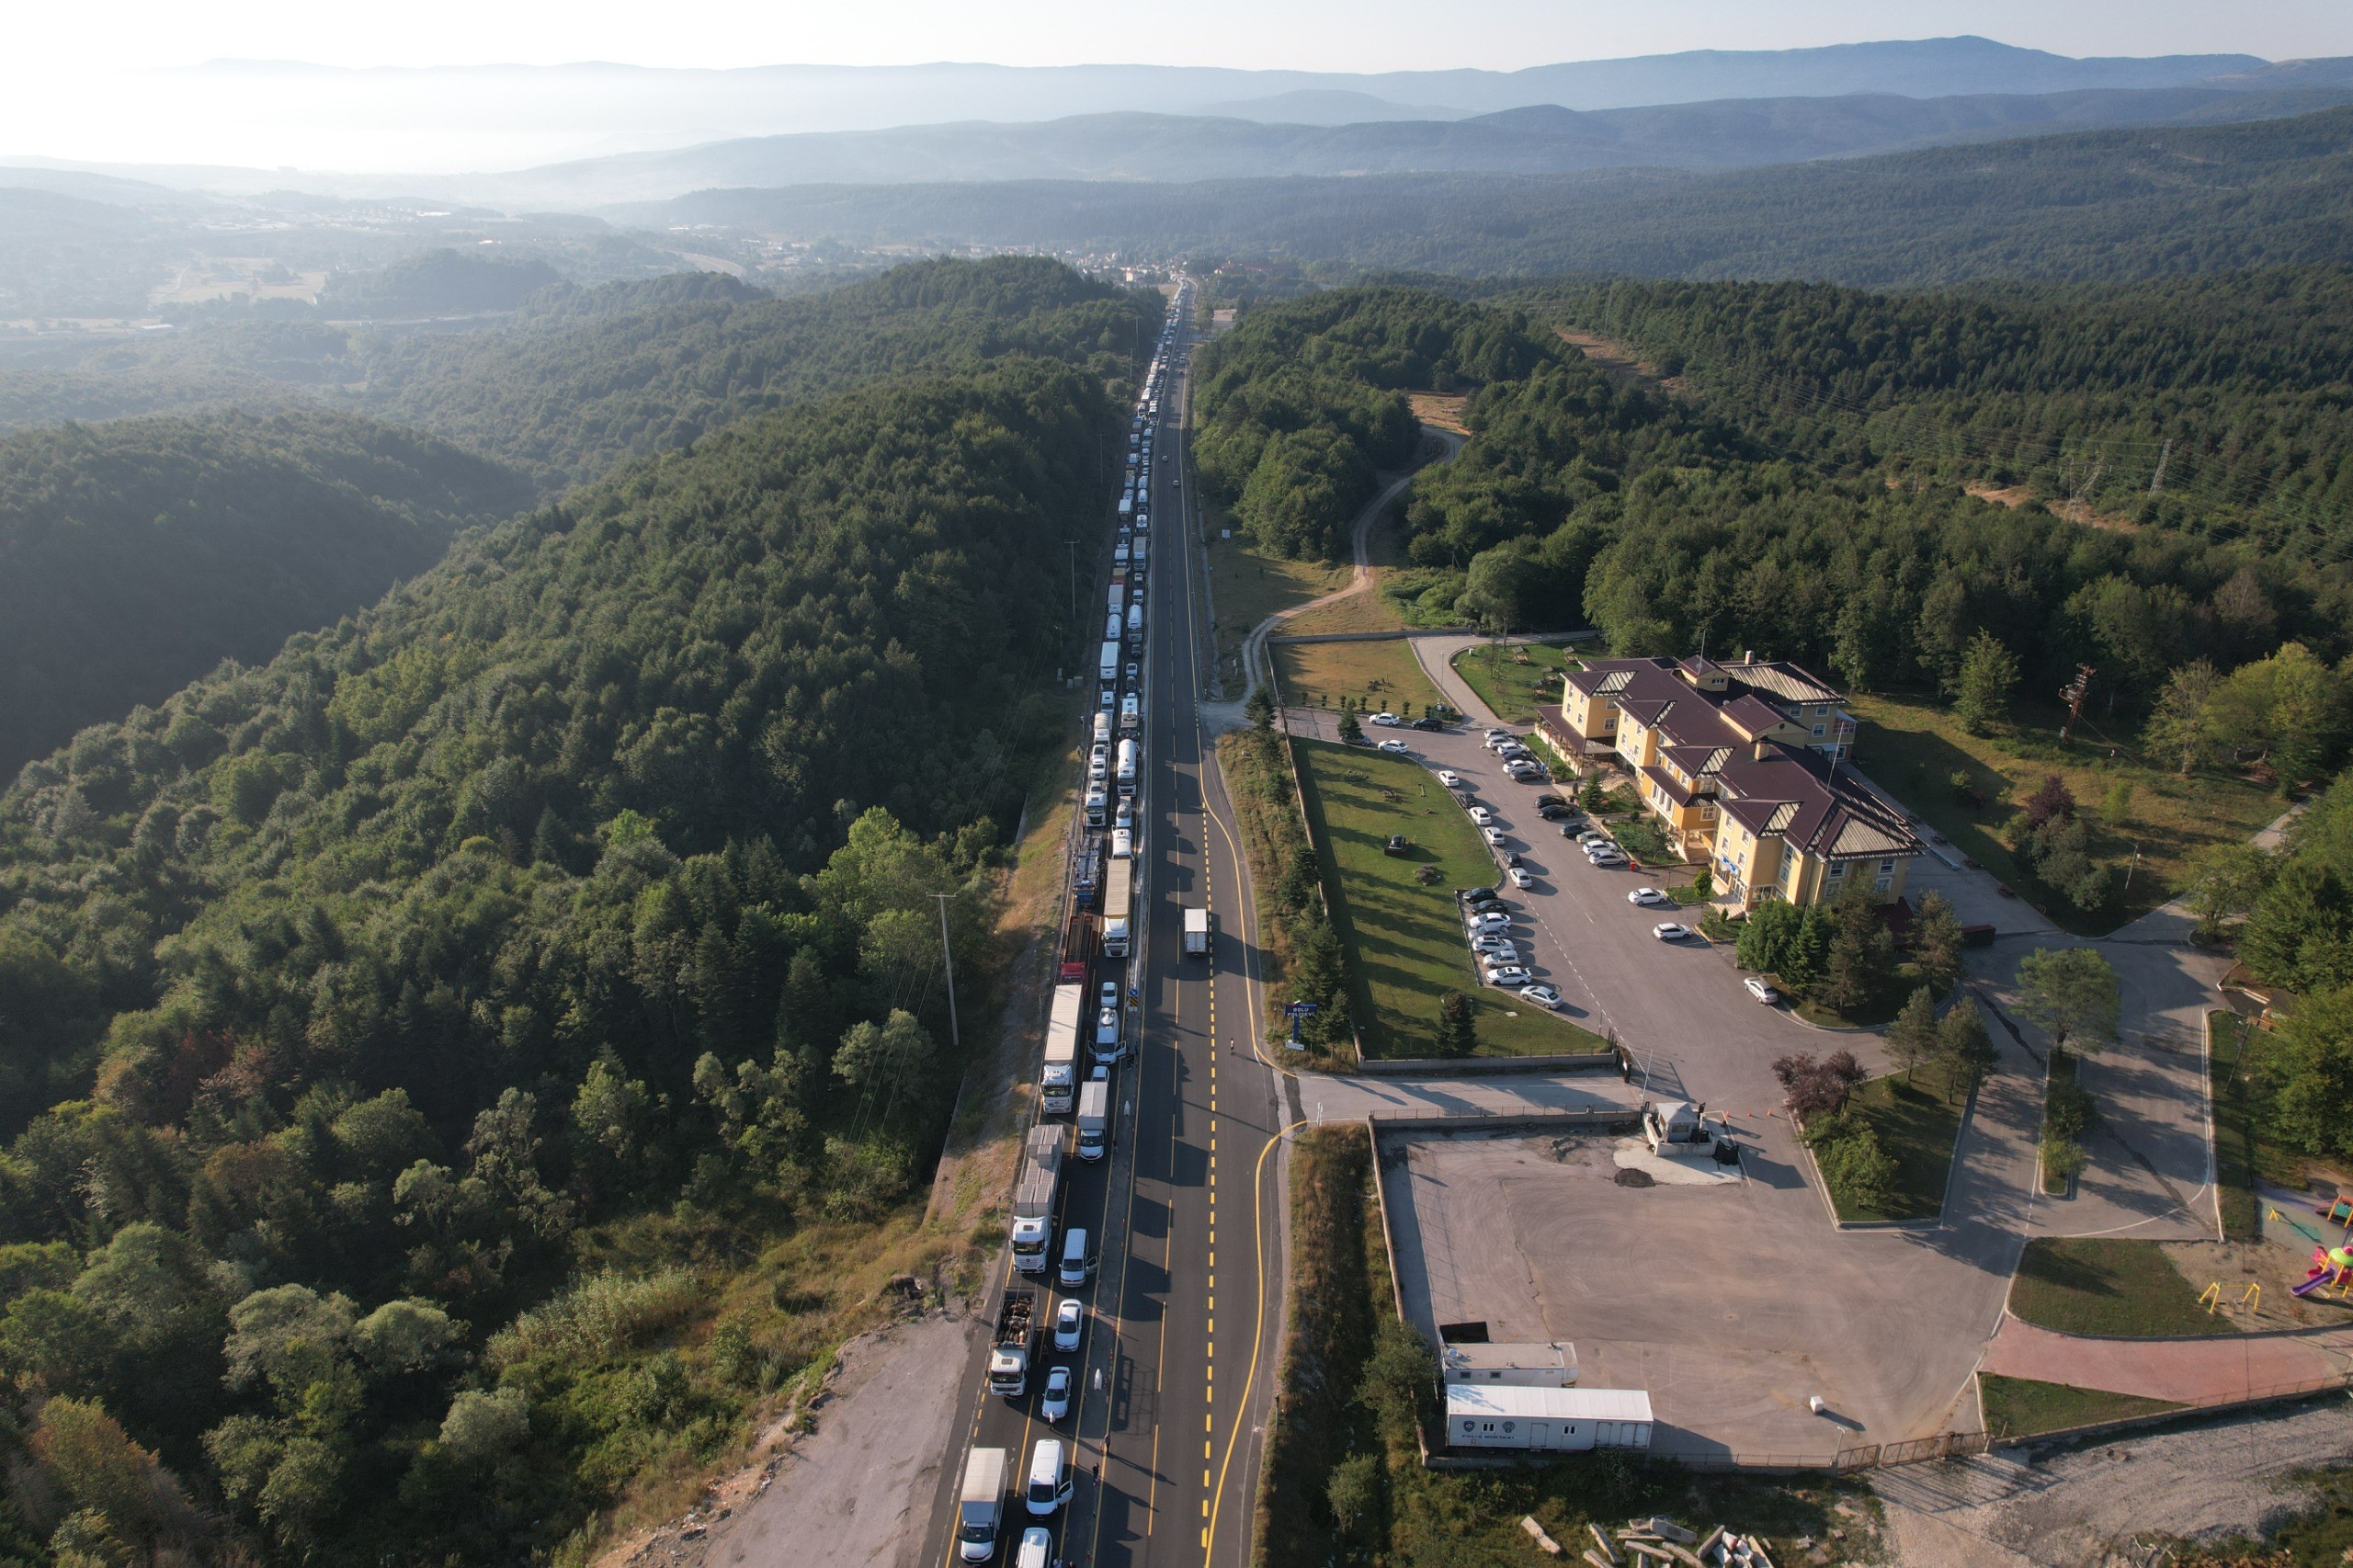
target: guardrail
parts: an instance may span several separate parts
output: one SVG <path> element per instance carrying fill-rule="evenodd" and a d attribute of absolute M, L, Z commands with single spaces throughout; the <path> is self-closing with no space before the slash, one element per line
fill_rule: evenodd
<path fill-rule="evenodd" d="M 1587 1052 L 1506 1057 L 1376 1059 L 1360 1061 L 1357 1072 L 1366 1076 L 1426 1076 L 1467 1077 L 1545 1073 L 1621 1072 L 1621 1059 L 1615 1044 L 1606 1044 L 1604 1049 Z"/>

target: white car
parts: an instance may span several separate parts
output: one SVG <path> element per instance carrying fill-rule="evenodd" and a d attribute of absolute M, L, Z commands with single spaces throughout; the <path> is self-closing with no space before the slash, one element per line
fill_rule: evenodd
<path fill-rule="evenodd" d="M 1436 776 L 1443 787 L 1454 790 L 1462 784 L 1458 773 L 1446 769 L 1438 769 Z"/>
<path fill-rule="evenodd" d="M 1404 741 L 1395 739 L 1387 739 L 1377 743 L 1376 750 L 1397 755 L 1409 755 L 1409 748 Z"/>
<path fill-rule="evenodd" d="M 1473 804 L 1467 808 L 1470 818 L 1475 824 L 1485 825 L 1494 819 L 1490 810 L 1483 805 Z"/>
<path fill-rule="evenodd" d="M 1494 846 L 1501 846 L 1505 841 L 1505 834 L 1501 828 L 1490 825 L 1483 827 L 1481 831 L 1487 843 Z"/>
<path fill-rule="evenodd" d="M 1653 887 L 1639 887 L 1627 893 L 1628 903 L 1644 906 L 1665 905 L 1673 903 L 1668 895 L 1660 890 Z"/>
<path fill-rule="evenodd" d="M 1588 847 L 1600 846 L 1615 848 L 1614 841 L 1606 834 L 1597 830 L 1590 829 L 1577 835 L 1577 842 Z"/>
<path fill-rule="evenodd" d="M 1121 827 L 1114 830 L 1111 842 L 1111 857 L 1116 859 L 1130 859 L 1133 858 L 1133 836 L 1131 829 Z"/>
<path fill-rule="evenodd" d="M 1106 981 L 1102 982 L 1098 990 L 1098 1008 L 1116 1008 L 1120 1002 L 1119 986 L 1117 981 Z"/>
<path fill-rule="evenodd" d="M 1384 727 L 1396 727 L 1401 722 L 1397 715 L 1392 712 L 1382 711 L 1371 715 L 1368 722 L 1375 725 Z"/>
<path fill-rule="evenodd" d="M 1474 952 L 1483 957 L 1497 957 L 1517 960 L 1521 956 L 1518 945 L 1507 937 L 1500 935 L 1483 935 L 1472 939 L 1471 945 Z"/>
<path fill-rule="evenodd" d="M 1487 984 L 1507 989 L 1516 989 L 1531 983 L 1534 978 L 1530 970 L 1516 965 L 1499 967 L 1487 972 L 1485 978 Z"/>
<path fill-rule="evenodd" d="M 1675 922 L 1664 922 L 1654 926 L 1654 937 L 1659 940 L 1673 942 L 1685 940 L 1692 935 L 1690 928 Z"/>
<path fill-rule="evenodd" d="M 1514 867 L 1509 869 L 1507 874 L 1515 886 L 1523 889 L 1530 887 L 1534 880 L 1530 871 L 1525 867 Z"/>
<path fill-rule="evenodd" d="M 1599 869 L 1612 869 L 1628 865 L 1630 861 L 1623 854 L 1614 849 L 1595 847 L 1586 851 L 1589 863 Z"/>
<path fill-rule="evenodd" d="M 1506 739 L 1510 737 L 1512 733 L 1506 729 L 1490 727 L 1483 732 L 1483 740 L 1491 743 L 1499 739 Z"/>
<path fill-rule="evenodd" d="M 1053 1347 L 1058 1351 L 1075 1351 L 1079 1348 L 1084 1328 L 1085 1315 L 1084 1304 L 1075 1299 L 1065 1297 L 1058 1303 L 1053 1332 Z"/>
<path fill-rule="evenodd" d="M 1744 987 L 1755 999 L 1770 1006 L 1779 1003 L 1779 995 L 1776 989 L 1759 976 L 1749 976 L 1743 981 Z"/>
<path fill-rule="evenodd" d="M 1474 916 L 1466 922 L 1466 929 L 1473 935 L 1492 932 L 1498 933 L 1508 929 L 1511 923 L 1509 915 L 1497 912 Z"/>
<path fill-rule="evenodd" d="M 1540 983 L 1523 986 L 1518 994 L 1525 999 L 1547 1008 L 1557 1008 L 1561 1004 L 1561 994 L 1554 987 L 1548 983 Z"/>
<path fill-rule="evenodd" d="M 1059 1422 L 1068 1416 L 1074 1378 L 1072 1369 L 1067 1366 L 1057 1366 L 1048 1370 L 1041 1397 L 1040 1411 L 1040 1418 L 1051 1424 Z"/>

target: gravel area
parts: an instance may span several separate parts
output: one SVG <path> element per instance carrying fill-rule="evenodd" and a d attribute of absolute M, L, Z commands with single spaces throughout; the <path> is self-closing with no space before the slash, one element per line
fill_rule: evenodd
<path fill-rule="evenodd" d="M 1906 1568 L 2075 1568 L 2149 1562 L 2153 1545 L 2169 1538 L 2209 1543 L 2260 1532 L 2299 1511 L 2307 1498 L 2297 1474 L 2353 1459 L 2353 1414 L 2339 1401 L 2278 1414 L 2223 1418 L 2186 1428 L 2073 1448 L 2020 1448 L 1969 1460 L 1902 1467 L 1874 1473 L 1873 1486 L 1885 1507 L 1897 1562 Z"/>

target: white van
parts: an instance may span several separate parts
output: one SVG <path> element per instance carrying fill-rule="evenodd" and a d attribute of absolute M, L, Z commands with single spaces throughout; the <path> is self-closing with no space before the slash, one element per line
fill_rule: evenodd
<path fill-rule="evenodd" d="M 1033 1517 L 1047 1517 L 1071 1500 L 1074 1488 L 1074 1476 L 1065 1462 L 1064 1446 L 1059 1438 L 1040 1438 L 1033 1447 L 1025 1496 L 1026 1510 Z"/>
<path fill-rule="evenodd" d="M 1118 827 L 1113 831 L 1111 853 L 1113 859 L 1131 859 L 1133 854 L 1132 829 L 1128 827 Z"/>
<path fill-rule="evenodd" d="M 1066 1232 L 1063 1256 L 1057 1277 L 1057 1283 L 1065 1290 L 1077 1289 L 1087 1284 L 1095 1272 L 1097 1262 L 1088 1231 L 1084 1228 L 1072 1228 Z"/>

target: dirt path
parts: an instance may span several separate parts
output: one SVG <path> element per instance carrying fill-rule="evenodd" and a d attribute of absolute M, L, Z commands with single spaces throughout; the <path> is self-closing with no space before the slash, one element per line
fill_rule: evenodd
<path fill-rule="evenodd" d="M 1370 557 L 1370 536 L 1372 528 L 1392 500 L 1427 465 L 1421 465 L 1387 484 L 1358 516 L 1351 527 L 1353 569 L 1349 585 L 1268 616 L 1250 631 L 1243 644 L 1242 660 L 1245 681 L 1245 700 L 1261 681 L 1266 665 L 1265 643 L 1277 626 L 1290 619 L 1355 595 L 1371 591 L 1374 581 Z M 1449 461 L 1458 455 L 1465 441 L 1462 435 L 1427 426 L 1424 430 L 1440 441 L 1446 449 L 1431 464 Z"/>
<path fill-rule="evenodd" d="M 1617 381 L 1680 399 L 1691 397 L 1692 390 L 1681 377 L 1663 376 L 1656 367 L 1642 359 L 1633 347 L 1584 330 L 1555 325 L 1555 335 L 1577 349 L 1590 363 Z"/>
<path fill-rule="evenodd" d="M 1871 1483 L 1887 1513 L 1897 1562 L 1908 1568 L 1979 1568 L 2156 1561 L 2145 1544 L 2138 1552 L 2119 1550 L 2171 1538 L 2207 1542 L 2261 1532 L 2302 1507 L 2312 1494 L 2298 1473 L 2344 1460 L 2353 1450 L 2353 1428 L 2340 1402 L 2279 1415 L 2256 1415 L 2054 1452 L 2018 1448 L 1967 1460 L 1903 1467 L 1876 1472 Z"/>
<path fill-rule="evenodd" d="M 857 1341 L 846 1349 L 816 1417 L 816 1431 L 793 1441 L 766 1488 L 710 1530 L 709 1536 L 666 1556 L 678 1568 L 754 1565 L 758 1568 L 912 1568 L 922 1553 L 926 1515 L 943 1458 L 939 1435 L 951 1426 L 959 1384 L 940 1369 L 964 1367 L 983 1326 L 980 1320 L 938 1314 Z M 664 1562 L 657 1552 L 639 1554 L 641 1562 Z"/>

